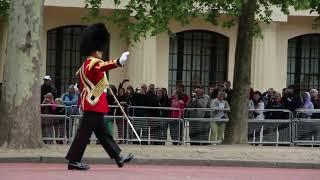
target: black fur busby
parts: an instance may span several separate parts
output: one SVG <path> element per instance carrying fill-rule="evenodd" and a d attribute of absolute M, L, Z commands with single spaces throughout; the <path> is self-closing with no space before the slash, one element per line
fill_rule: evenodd
<path fill-rule="evenodd" d="M 81 35 L 80 49 L 82 57 L 83 56 L 89 56 L 96 51 L 100 51 L 105 52 L 106 50 L 108 39 L 108 32 L 104 24 L 102 23 L 95 23 L 97 24 L 93 24 L 84 29 Z"/>

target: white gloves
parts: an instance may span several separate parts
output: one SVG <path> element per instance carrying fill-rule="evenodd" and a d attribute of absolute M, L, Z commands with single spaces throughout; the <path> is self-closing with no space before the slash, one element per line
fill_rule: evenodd
<path fill-rule="evenodd" d="M 127 60 L 128 59 L 128 55 L 131 54 L 127 51 L 128 52 L 124 52 L 119 59 L 119 63 L 123 66 Z"/>

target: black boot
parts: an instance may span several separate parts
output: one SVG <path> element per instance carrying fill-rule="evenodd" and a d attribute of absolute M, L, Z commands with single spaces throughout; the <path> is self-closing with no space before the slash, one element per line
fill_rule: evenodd
<path fill-rule="evenodd" d="M 131 152 L 129 155 L 125 156 L 120 156 L 116 158 L 115 159 L 116 162 L 119 168 L 123 167 L 124 164 L 129 162 L 133 159 L 133 155 Z"/>
<path fill-rule="evenodd" d="M 91 168 L 88 166 L 88 165 L 77 162 L 69 162 L 68 165 L 68 170 L 87 170 Z"/>

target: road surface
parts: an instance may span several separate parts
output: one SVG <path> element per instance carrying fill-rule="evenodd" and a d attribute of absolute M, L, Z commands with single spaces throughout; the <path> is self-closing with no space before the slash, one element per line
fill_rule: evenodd
<path fill-rule="evenodd" d="M 8 164 L 0 164 L 0 180 L 36 180 L 40 179 L 47 180 L 111 180 L 115 179 L 120 180 L 320 180 L 320 170 L 298 169 L 249 168 L 241 167 L 217 167 L 195 166 L 172 166 L 138 165 L 128 165 L 123 168 L 118 168 L 114 165 L 105 165 L 95 164 L 91 165 L 91 169 L 88 171 L 68 171 L 65 164 L 43 164 L 45 163 L 23 164 L 12 163 Z"/>

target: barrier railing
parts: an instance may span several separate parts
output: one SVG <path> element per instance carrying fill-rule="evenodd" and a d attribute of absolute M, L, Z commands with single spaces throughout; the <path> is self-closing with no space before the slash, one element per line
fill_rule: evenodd
<path fill-rule="evenodd" d="M 182 142 L 183 122 L 182 117 L 183 119 L 183 110 L 177 108 L 163 107 L 154 107 L 134 106 L 130 106 L 128 109 L 130 119 L 141 140 L 142 140 L 141 144 L 156 144 L 160 145 L 166 142 L 171 142 L 174 144 L 179 144 Z M 134 143 L 139 143 L 133 138 L 134 136 L 131 130 L 129 128 L 128 140 Z"/>
<path fill-rule="evenodd" d="M 187 108 L 183 110 L 177 108 L 163 107 L 153 107 L 131 106 L 125 108 L 129 118 L 142 141 L 141 143 L 136 139 L 119 109 L 119 106 L 110 106 L 112 114 L 104 116 L 107 129 L 111 132 L 115 139 L 120 143 L 147 144 L 157 144 L 162 145 L 166 143 L 181 144 L 217 144 L 221 143 L 227 133 L 225 130 L 226 125 L 229 120 L 229 109 L 199 108 Z M 248 142 L 251 144 L 294 145 L 320 145 L 320 110 L 297 110 L 294 116 L 291 111 L 284 109 L 263 109 L 265 110 L 250 109 L 248 121 Z M 62 143 L 66 144 L 72 141 L 74 137 L 82 117 L 81 112 L 77 106 L 69 106 L 45 104 L 41 106 L 42 131 L 43 139 L 47 144 Z M 97 140 L 93 134 L 91 141 Z M 69 108 L 72 111 L 65 111 Z"/>
<path fill-rule="evenodd" d="M 292 123 L 293 113 L 286 109 L 263 109 L 265 110 L 257 109 L 249 109 L 249 116 L 250 116 L 248 122 L 248 142 L 251 144 L 272 144 L 276 145 L 283 144 L 292 145 Z"/>
<path fill-rule="evenodd" d="M 296 145 L 320 145 L 320 109 L 310 110 L 303 109 L 300 109 L 296 110 L 295 118 L 293 120 L 294 133 L 293 136 L 293 143 Z"/>
<path fill-rule="evenodd" d="M 68 140 L 67 132 L 68 130 L 67 126 L 69 119 L 66 112 L 66 106 L 62 105 L 52 104 L 41 104 L 41 115 L 40 113 L 41 121 L 42 133 L 43 139 L 46 144 L 66 144 Z"/>
<path fill-rule="evenodd" d="M 184 120 L 184 143 L 189 143 L 192 145 L 218 144 L 222 142 L 225 132 L 225 125 L 228 120 L 228 115 L 229 109 L 201 108 L 186 108 L 183 120 Z"/>

